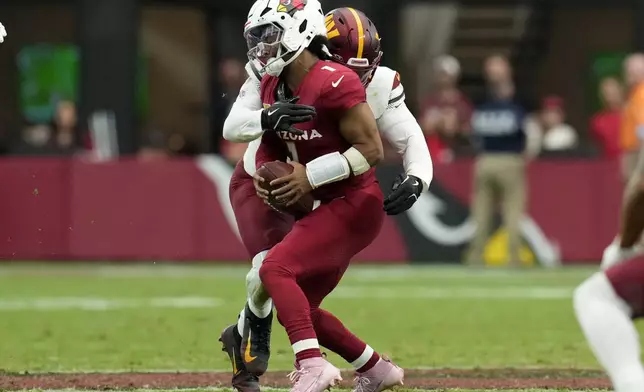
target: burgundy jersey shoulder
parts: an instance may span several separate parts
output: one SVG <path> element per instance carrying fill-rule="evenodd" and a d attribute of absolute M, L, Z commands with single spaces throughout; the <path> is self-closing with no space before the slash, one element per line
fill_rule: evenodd
<path fill-rule="evenodd" d="M 316 69 L 316 74 L 319 78 L 320 94 L 319 98 L 324 105 L 332 109 L 347 110 L 356 105 L 366 102 L 366 95 L 364 87 L 359 77 L 355 72 L 344 65 L 329 61 L 324 61 Z"/>

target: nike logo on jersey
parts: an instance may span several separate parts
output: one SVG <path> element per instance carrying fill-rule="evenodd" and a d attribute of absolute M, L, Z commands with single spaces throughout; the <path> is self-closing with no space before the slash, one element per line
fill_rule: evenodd
<path fill-rule="evenodd" d="M 336 82 L 332 82 L 332 86 L 335 88 L 340 84 L 343 79 L 345 75 L 342 75 Z"/>

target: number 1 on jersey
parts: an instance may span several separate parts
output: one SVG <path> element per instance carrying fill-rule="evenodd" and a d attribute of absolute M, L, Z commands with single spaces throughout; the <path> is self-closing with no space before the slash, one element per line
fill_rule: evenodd
<path fill-rule="evenodd" d="M 297 162 L 299 162 L 299 158 L 296 147 L 295 143 L 291 142 L 285 142 L 287 146 L 291 160 Z"/>

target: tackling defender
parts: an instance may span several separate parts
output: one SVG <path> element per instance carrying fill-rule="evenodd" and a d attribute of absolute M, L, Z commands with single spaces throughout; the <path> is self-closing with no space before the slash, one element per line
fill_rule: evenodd
<path fill-rule="evenodd" d="M 644 317 L 644 260 L 637 256 L 642 253 L 639 244 L 644 228 L 644 145 L 639 152 L 637 166 L 631 176 L 625 192 L 620 236 L 605 250 L 602 262 L 602 271 L 596 273 L 579 286 L 574 293 L 574 307 L 577 318 L 588 342 L 601 365 L 605 368 L 611 380 L 615 392 L 644 392 L 644 366 L 641 361 L 641 350 L 638 333 L 632 320 Z M 644 55 L 638 54 L 629 57 L 626 62 L 626 66 L 639 68 L 644 77 Z M 634 94 L 644 94 L 644 90 L 640 90 Z M 644 123 L 638 123 L 638 128 L 644 127 Z M 641 118 L 642 113 L 636 115 Z"/>
<path fill-rule="evenodd" d="M 258 160 L 265 160 L 258 149 L 264 130 L 285 134 L 292 132 L 292 139 L 300 137 L 292 127 L 294 123 L 310 121 L 314 113 L 309 107 L 291 102 L 279 102 L 263 110 L 258 83 L 261 76 L 251 62 L 246 66 L 250 76 L 241 91 L 224 126 L 224 136 L 230 141 L 250 143 L 243 159 L 237 166 L 230 185 L 230 193 L 242 239 L 253 261 L 253 267 L 247 277 L 248 303 L 238 319 L 237 329 L 233 325 L 224 331 L 221 339 L 233 363 L 233 386 L 246 391 L 258 390 L 257 377 L 265 372 L 268 362 L 272 303 L 259 281 L 258 272 L 268 251 L 290 231 L 293 221 L 290 216 L 278 213 L 267 207 L 256 197 L 251 177 L 255 172 Z M 431 159 L 421 129 L 404 103 L 404 89 L 396 72 L 388 68 L 378 66 L 382 55 L 379 36 L 374 25 L 362 12 L 348 8 L 341 8 L 328 13 L 325 18 L 325 33 L 329 39 L 329 48 L 335 62 L 344 64 L 356 72 L 367 89 L 367 100 L 377 120 L 378 128 L 403 157 L 406 174 L 400 177 L 384 205 L 388 214 L 397 214 L 411 207 L 422 190 L 426 190 L 431 182 L 433 172 Z M 355 360 L 353 365 L 360 369 L 362 361 Z"/>
<path fill-rule="evenodd" d="M 289 216 L 277 213 L 266 206 L 254 195 L 255 191 L 250 175 L 254 173 L 260 153 L 257 148 L 264 130 L 275 130 L 288 139 L 297 140 L 303 138 L 292 127 L 293 123 L 309 121 L 313 114 L 309 107 L 289 102 L 279 102 L 263 110 L 256 80 L 249 79 L 242 89 L 225 126 L 225 136 L 230 140 L 241 142 L 252 141 L 243 159 L 237 167 L 231 181 L 231 199 L 236 215 L 243 241 L 253 258 L 253 268 L 247 277 L 248 303 L 239 318 L 238 328 L 232 326 L 223 332 L 222 341 L 232 360 L 234 369 L 233 385 L 242 390 L 258 390 L 257 377 L 265 372 L 268 360 L 271 318 L 271 303 L 257 277 L 257 272 L 268 250 L 288 233 L 293 222 Z M 363 85 L 371 82 L 368 101 L 376 115 L 379 127 L 404 156 L 407 175 L 400 180 L 401 185 L 388 198 L 385 208 L 391 214 L 402 212 L 411 206 L 422 189 L 427 189 L 432 177 L 432 165 L 420 128 L 404 104 L 404 91 L 396 73 L 380 66 L 377 73 L 373 74 L 381 57 L 379 38 L 371 21 L 359 11 L 345 8 L 333 11 L 326 18 L 326 31 L 331 39 L 330 47 L 336 61 L 346 64 L 360 74 Z M 373 351 L 367 345 L 358 358 L 349 359 L 357 369 L 373 356 Z M 261 76 L 251 67 L 247 67 L 250 75 Z"/>

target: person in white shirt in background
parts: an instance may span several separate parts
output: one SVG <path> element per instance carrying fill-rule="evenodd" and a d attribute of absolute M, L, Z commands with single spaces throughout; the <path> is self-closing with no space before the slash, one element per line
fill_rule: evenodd
<path fill-rule="evenodd" d="M 578 137 L 577 133 L 573 127 L 565 123 L 565 115 L 563 101 L 559 96 L 548 96 L 543 101 L 540 116 L 540 122 L 542 127 L 541 144 L 542 151 L 559 151 L 570 150 L 576 148 L 578 144 Z"/>
<path fill-rule="evenodd" d="M 0 43 L 4 42 L 4 38 L 8 35 L 7 34 L 5 27 L 0 22 Z"/>

